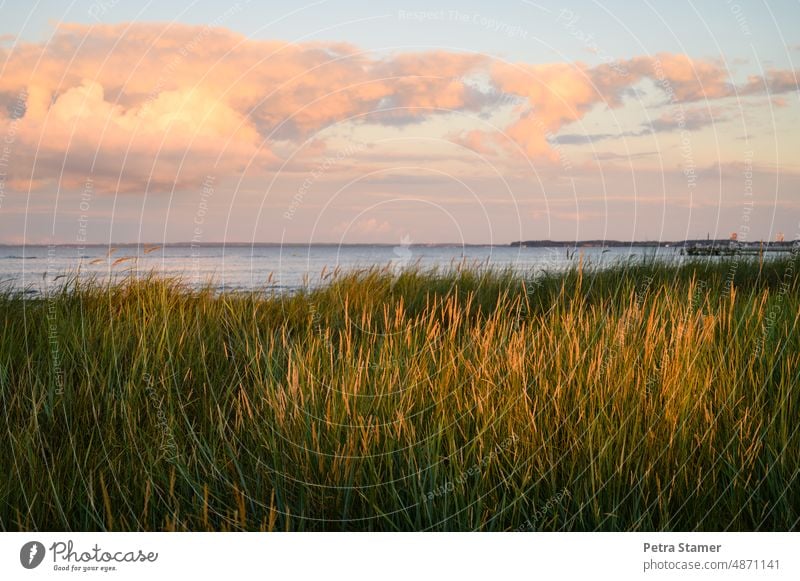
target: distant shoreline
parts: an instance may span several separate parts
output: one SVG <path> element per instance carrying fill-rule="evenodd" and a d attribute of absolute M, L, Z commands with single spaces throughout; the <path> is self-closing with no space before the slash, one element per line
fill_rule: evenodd
<path fill-rule="evenodd" d="M 402 245 L 413 248 L 450 248 L 457 247 L 480 248 L 558 248 L 562 247 L 577 248 L 591 248 L 595 247 L 608 248 L 654 248 L 679 247 L 695 245 L 728 246 L 730 239 L 692 239 L 668 241 L 649 240 L 629 241 L 593 239 L 573 241 L 567 240 L 535 240 L 515 241 L 503 244 L 479 243 L 415 243 Z M 274 242 L 205 242 L 201 243 L 183 242 L 110 242 L 108 243 L 90 243 L 84 244 L 70 243 L 0 244 L 0 248 L 11 248 L 26 247 L 37 248 L 60 247 L 64 248 L 131 247 L 220 247 L 326 247 L 397 247 L 400 243 L 346 243 L 324 242 L 305 243 L 299 242 L 284 243 Z M 753 240 L 754 241 L 739 241 L 740 246 L 751 247 L 766 246 L 791 248 L 800 244 L 800 240 L 782 242 Z"/>
<path fill-rule="evenodd" d="M 764 241 L 760 240 L 740 241 L 732 241 L 728 239 L 688 239 L 680 241 L 644 241 L 628 242 L 613 240 L 588 240 L 573 242 L 566 242 L 547 240 L 535 240 L 511 242 L 510 247 L 561 247 L 565 246 L 576 247 L 678 247 L 698 245 L 703 246 L 727 246 L 734 242 L 741 247 L 757 247 L 761 246 L 778 247 L 790 249 L 796 245 L 800 245 L 800 241 Z"/>

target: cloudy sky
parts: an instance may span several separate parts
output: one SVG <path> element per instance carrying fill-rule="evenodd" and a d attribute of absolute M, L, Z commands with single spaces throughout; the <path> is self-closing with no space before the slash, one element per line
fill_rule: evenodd
<path fill-rule="evenodd" d="M 798 1 L 642 2 L 562 2 L 511 0 L 492 2 L 385 1 L 247 2 L 106 0 L 62 2 L 0 2 L 0 243 L 215 242 L 455 242 L 504 244 L 518 239 L 677 239 L 738 234 L 741 239 L 800 238 L 800 30 Z"/>

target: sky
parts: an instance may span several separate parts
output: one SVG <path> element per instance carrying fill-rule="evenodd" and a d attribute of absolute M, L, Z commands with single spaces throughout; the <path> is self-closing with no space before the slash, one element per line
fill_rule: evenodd
<path fill-rule="evenodd" d="M 800 239 L 800 29 L 800 3 L 795 1 L 643 2 L 561 2 L 510 0 L 491 2 L 290 2 L 130 1 L 121 0 L 0 2 L 0 244 L 143 242 L 424 243 L 506 244 L 515 240 L 550 239 L 676 240 L 737 235 L 742 240 Z"/>

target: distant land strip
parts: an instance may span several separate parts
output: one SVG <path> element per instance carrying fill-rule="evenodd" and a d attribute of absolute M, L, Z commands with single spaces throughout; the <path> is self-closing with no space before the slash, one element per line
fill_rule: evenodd
<path fill-rule="evenodd" d="M 566 241 L 550 240 L 532 240 L 511 242 L 510 246 L 515 247 L 677 247 L 701 245 L 712 246 L 726 246 L 732 243 L 741 248 L 757 248 L 762 246 L 789 250 L 793 247 L 800 245 L 800 240 L 792 241 L 733 241 L 729 239 L 689 239 L 681 241 L 626 241 L 597 239 L 597 240 Z"/>
<path fill-rule="evenodd" d="M 727 246 L 734 242 L 729 239 L 688 239 L 680 241 L 664 241 L 654 240 L 632 241 L 594 239 L 592 240 L 536 240 L 514 241 L 510 243 L 459 243 L 453 242 L 403 244 L 411 248 L 458 247 L 560 247 L 578 248 L 601 247 L 662 247 L 707 246 Z M 42 243 L 18 244 L 0 243 L 0 248 L 37 247 L 89 248 L 100 247 L 118 247 L 122 248 L 159 246 L 159 248 L 182 247 L 216 247 L 220 246 L 231 247 L 397 247 L 399 243 L 384 242 L 366 243 L 308 242 L 210 242 L 195 243 L 179 241 L 180 242 L 148 242 L 144 243 L 130 242 L 90 243 L 83 244 L 75 243 L 58 243 L 50 244 Z M 789 250 L 800 245 L 800 239 L 792 241 L 736 241 L 735 244 L 740 248 L 757 248 L 762 247 L 779 248 Z"/>

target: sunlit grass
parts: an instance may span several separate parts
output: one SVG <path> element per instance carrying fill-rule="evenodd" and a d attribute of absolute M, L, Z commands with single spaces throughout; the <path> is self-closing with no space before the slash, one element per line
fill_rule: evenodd
<path fill-rule="evenodd" d="M 6 440 L 0 453 L 0 525 L 3 529 L 152 530 L 786 530 L 798 527 L 800 309 L 798 262 L 787 259 L 759 263 L 742 259 L 666 266 L 650 260 L 600 271 L 576 269 L 562 275 L 521 276 L 512 272 L 471 268 L 444 272 L 372 270 L 334 276 L 326 287 L 285 296 L 194 291 L 176 281 L 149 277 L 112 285 L 71 280 L 46 297 L 31 298 L 11 290 L 0 292 L 0 383 Z"/>

